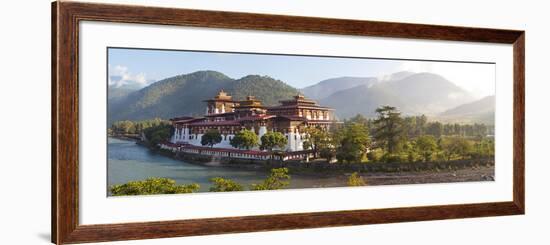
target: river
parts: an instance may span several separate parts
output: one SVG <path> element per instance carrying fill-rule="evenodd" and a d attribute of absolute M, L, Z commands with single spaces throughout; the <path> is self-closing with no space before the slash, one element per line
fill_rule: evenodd
<path fill-rule="evenodd" d="M 209 179 L 215 177 L 229 178 L 247 187 L 254 183 L 260 183 L 268 174 L 268 170 L 261 170 L 241 169 L 233 167 L 213 166 L 207 166 L 199 164 L 194 164 L 175 159 L 155 153 L 147 148 L 139 145 L 132 141 L 118 139 L 109 137 L 108 140 L 108 185 L 120 184 L 136 180 L 142 180 L 151 177 L 162 177 L 174 179 L 179 184 L 199 183 L 201 187 L 200 192 L 208 191 L 211 185 Z M 330 176 L 322 177 L 314 175 L 298 175 L 290 172 L 291 178 L 289 188 L 301 188 L 345 186 L 347 180 L 345 175 Z"/>
<path fill-rule="evenodd" d="M 201 187 L 199 192 L 207 192 L 212 184 L 208 180 L 216 176 L 231 179 L 241 184 L 247 189 L 251 184 L 262 182 L 268 174 L 268 170 L 243 169 L 236 167 L 226 167 L 214 164 L 194 164 L 155 153 L 147 148 L 139 145 L 132 141 L 113 138 L 108 138 L 108 185 L 121 184 L 131 181 L 145 179 L 151 177 L 163 177 L 173 179 L 179 184 L 199 183 Z M 380 173 L 361 173 L 368 185 L 384 185 L 407 184 L 461 182 L 494 180 L 494 166 L 487 167 L 479 166 L 478 167 L 455 170 L 408 172 Z M 349 173 L 345 174 L 340 171 L 316 173 L 306 172 L 294 172 L 289 173 L 291 177 L 289 188 L 305 188 L 328 187 L 346 186 Z"/>

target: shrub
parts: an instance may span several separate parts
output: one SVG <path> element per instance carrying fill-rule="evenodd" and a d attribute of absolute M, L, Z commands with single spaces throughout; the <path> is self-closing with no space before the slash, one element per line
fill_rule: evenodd
<path fill-rule="evenodd" d="M 262 183 L 258 184 L 252 184 L 251 189 L 252 190 L 274 190 L 281 189 L 289 185 L 289 181 L 283 181 L 291 178 L 288 174 L 288 168 L 274 168 L 276 169 L 271 169 L 271 173 L 270 174 Z"/>
<path fill-rule="evenodd" d="M 381 160 L 384 162 L 390 163 L 395 162 L 397 163 L 402 162 L 406 162 L 408 161 L 408 157 L 405 153 L 405 155 L 397 154 L 391 154 L 387 153 L 385 154 L 384 154 Z"/>
<path fill-rule="evenodd" d="M 370 150 L 367 154 L 367 156 L 368 160 L 373 162 L 377 162 L 381 161 L 384 155 L 384 151 L 382 149 L 378 148 L 376 149 Z"/>
<path fill-rule="evenodd" d="M 114 185 L 109 188 L 113 196 L 138 195 L 168 194 L 191 193 L 198 191 L 201 185 L 194 183 L 186 185 L 176 185 L 175 180 L 167 178 L 148 178 L 148 179 L 137 181 L 131 181 L 127 183 L 119 185 Z"/>
<path fill-rule="evenodd" d="M 215 185 L 210 188 L 211 193 L 212 192 L 224 192 L 237 191 L 241 191 L 244 189 L 243 186 L 237 183 L 230 179 L 226 179 L 219 177 L 214 177 L 216 178 L 211 178 L 210 181 Z"/>
<path fill-rule="evenodd" d="M 366 181 L 356 172 L 353 172 L 348 179 L 348 183 L 347 181 L 348 186 L 364 186 L 366 185 Z"/>

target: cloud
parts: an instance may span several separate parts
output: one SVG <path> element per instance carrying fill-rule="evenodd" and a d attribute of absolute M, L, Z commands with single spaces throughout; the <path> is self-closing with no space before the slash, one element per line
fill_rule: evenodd
<path fill-rule="evenodd" d="M 129 71 L 128 67 L 120 65 L 113 66 L 109 65 L 109 69 L 108 80 L 109 86 L 121 87 L 124 86 L 129 86 L 142 88 L 153 82 L 147 79 L 147 75 L 144 73 L 138 73 L 136 74 Z"/>

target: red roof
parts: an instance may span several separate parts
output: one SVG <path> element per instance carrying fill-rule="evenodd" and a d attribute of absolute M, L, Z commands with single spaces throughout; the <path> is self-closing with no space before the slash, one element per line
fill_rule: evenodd
<path fill-rule="evenodd" d="M 339 123 L 338 121 L 334 120 L 308 120 L 308 123 Z"/>
<path fill-rule="evenodd" d="M 327 107 L 320 106 L 316 105 L 281 105 L 277 106 L 267 107 L 266 109 L 270 110 L 285 109 L 317 109 L 330 110 L 334 110 L 334 109 Z"/>
<path fill-rule="evenodd" d="M 203 102 L 232 102 L 236 103 L 239 101 L 236 101 L 230 98 L 212 98 L 214 99 L 203 100 Z"/>
<path fill-rule="evenodd" d="M 182 117 L 177 117 L 169 119 L 170 121 L 174 121 L 185 120 L 193 119 L 195 117 L 187 116 L 180 116 Z"/>
<path fill-rule="evenodd" d="M 277 115 L 277 117 L 279 117 L 291 120 L 298 121 L 308 121 L 308 119 L 304 117 L 295 116 L 281 115 Z"/>
<path fill-rule="evenodd" d="M 206 117 L 217 117 L 231 115 L 236 114 L 233 112 L 224 112 L 226 113 L 222 113 L 210 114 L 204 116 Z"/>
<path fill-rule="evenodd" d="M 190 126 L 238 126 L 242 125 L 237 121 L 235 120 L 232 120 L 228 121 L 207 121 L 191 123 Z"/>
<path fill-rule="evenodd" d="M 257 115 L 245 117 L 239 118 L 238 121 L 249 121 L 262 120 L 272 118 L 276 116 L 274 115 L 269 115 L 265 114 L 263 115 Z"/>
<path fill-rule="evenodd" d="M 175 120 L 172 122 L 177 123 L 189 123 L 201 120 L 205 120 L 204 119 L 203 117 L 198 117 L 200 118 L 193 118 L 187 119 Z"/>

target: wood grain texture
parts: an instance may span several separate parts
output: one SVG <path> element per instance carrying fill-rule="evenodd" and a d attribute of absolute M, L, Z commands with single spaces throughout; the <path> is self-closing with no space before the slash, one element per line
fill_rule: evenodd
<path fill-rule="evenodd" d="M 513 198 L 514 202 L 520 209 L 523 214 L 525 211 L 525 62 L 525 33 L 522 33 L 514 43 L 513 46 L 513 83 L 514 88 L 513 123 L 514 127 L 513 138 L 513 166 L 514 170 L 513 175 Z"/>
<path fill-rule="evenodd" d="M 524 138 L 524 123 L 525 35 L 523 31 L 381 22 L 289 16 L 178 9 L 137 6 L 96 4 L 61 1 L 52 4 L 52 175 L 52 242 L 59 244 L 155 238 L 226 233 L 370 224 L 506 215 L 521 214 L 525 213 Z M 368 36 L 474 42 L 503 43 L 513 45 L 514 68 L 514 149 L 513 201 L 507 202 L 398 208 L 252 216 L 102 225 L 79 225 L 78 186 L 79 133 L 78 72 L 78 22 L 83 20 L 201 27 L 312 33 L 338 35 Z"/>
<path fill-rule="evenodd" d="M 182 236 L 260 231 L 342 226 L 403 222 L 433 220 L 438 219 L 448 219 L 502 215 L 513 215 L 519 212 L 518 207 L 511 202 L 498 203 L 471 204 L 430 207 L 399 208 L 329 212 L 252 216 L 171 221 L 136 223 L 105 225 L 93 225 L 81 226 L 71 234 L 68 240 L 72 242 L 106 241 L 119 240 L 149 239 Z"/>
<path fill-rule="evenodd" d="M 480 28 L 399 23 L 356 20 L 276 15 L 213 11 L 180 9 L 156 7 L 68 2 L 62 2 L 68 11 L 75 13 L 78 19 L 85 20 L 104 21 L 126 23 L 135 23 L 220 28 L 259 30 L 274 31 L 316 33 L 327 34 L 405 38 L 478 42 L 505 43 L 513 43 L 521 35 L 521 31 Z"/>
<path fill-rule="evenodd" d="M 51 217 L 51 241 L 55 243 L 57 236 L 57 219 L 53 217 L 57 217 L 57 188 L 57 100 L 57 49 L 57 39 L 54 37 L 57 37 L 57 3 L 53 2 L 51 10 L 51 34 L 52 38 L 51 43 L 51 107 L 52 105 L 51 114 L 51 152 L 52 150 L 51 159 Z"/>
<path fill-rule="evenodd" d="M 56 179 L 56 193 L 55 208 L 56 222 L 51 231 L 56 233 L 52 237 L 58 245 L 66 242 L 68 236 L 78 227 L 78 158 L 79 154 L 78 133 L 78 70 L 77 55 L 78 51 L 77 28 L 77 23 L 74 12 L 68 10 L 64 2 L 59 2 L 51 6 L 57 10 L 55 26 L 57 33 L 55 41 L 56 65 L 54 72 L 56 77 L 52 96 L 54 101 L 52 110 L 55 114 L 52 120 L 54 143 L 52 151 L 55 166 L 52 174 Z"/>

